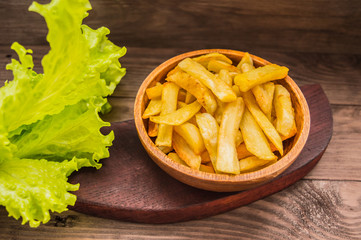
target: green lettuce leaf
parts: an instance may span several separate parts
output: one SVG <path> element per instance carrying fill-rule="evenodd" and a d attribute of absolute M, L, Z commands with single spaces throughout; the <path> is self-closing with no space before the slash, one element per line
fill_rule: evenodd
<path fill-rule="evenodd" d="M 126 49 L 116 46 L 107 39 L 108 29 L 104 27 L 94 30 L 87 26 L 81 24 L 84 17 L 88 15 L 86 11 L 90 9 L 90 3 L 86 0 L 55 0 L 48 4 L 42 5 L 34 2 L 29 9 L 42 15 L 46 20 L 49 30 L 47 37 L 51 50 L 42 60 L 43 74 L 36 74 L 32 69 L 31 50 L 27 50 L 19 44 L 15 43 L 12 47 L 19 55 L 20 62 L 14 60 L 6 67 L 14 72 L 14 84 L 7 84 L 5 92 L 11 92 L 11 95 L 3 94 L 3 99 L 0 103 L 0 122 L 7 131 L 11 132 L 24 125 L 28 125 L 42 119 L 46 116 L 59 113 L 68 105 L 72 105 L 91 96 L 100 96 L 104 97 L 112 94 L 116 86 L 125 73 L 125 69 L 121 67 L 118 59 L 126 53 Z M 16 107 L 17 114 L 13 114 Z"/>
<path fill-rule="evenodd" d="M 38 226 L 41 222 L 46 223 L 50 218 L 49 209 L 56 212 L 61 212 L 67 210 L 67 205 L 74 205 L 77 197 L 67 191 L 78 191 L 79 185 L 73 185 L 67 182 L 67 178 L 73 171 L 78 169 L 78 164 L 75 158 L 70 161 L 64 161 L 60 163 L 45 160 L 23 159 L 14 158 L 0 163 L 0 204 L 5 206 L 10 216 L 18 220 L 21 215 L 23 224 L 29 221 L 30 226 L 34 227 Z"/>
<path fill-rule="evenodd" d="M 61 212 L 67 210 L 67 205 L 74 205 L 77 197 L 69 191 L 76 191 L 80 186 L 68 183 L 68 176 L 74 171 L 84 167 L 101 167 L 99 160 L 109 157 L 108 149 L 112 144 L 114 133 L 103 135 L 99 129 L 110 124 L 100 119 L 99 112 L 106 113 L 112 109 L 106 97 L 113 93 L 117 85 L 126 72 L 119 62 L 119 58 L 126 54 L 126 49 L 115 45 L 106 38 L 110 31 L 104 27 L 94 30 L 81 23 L 91 8 L 89 0 L 53 0 L 48 4 L 41 5 L 35 2 L 28 9 L 40 14 L 45 18 L 49 31 L 47 37 L 51 50 L 42 60 L 43 73 L 37 73 L 33 70 L 34 66 L 32 55 L 32 51 L 15 42 L 11 48 L 19 55 L 19 60 L 12 59 L 11 63 L 7 65 L 7 69 L 13 72 L 13 81 L 7 81 L 0 91 L 0 202 L 15 219 L 22 217 L 22 224 L 28 222 L 32 228 L 49 221 L 51 212 Z"/>
<path fill-rule="evenodd" d="M 97 105 L 102 105 L 103 99 L 98 99 L 97 104 L 93 98 L 92 101 L 81 101 L 74 105 L 66 106 L 64 110 L 58 114 L 46 116 L 44 119 L 33 124 L 20 135 L 16 135 L 9 139 L 17 147 L 17 151 L 13 152 L 15 156 L 21 158 L 29 158 L 40 159 L 44 158 L 49 160 L 58 161 L 71 158 L 75 156 L 79 158 L 88 158 L 90 166 L 100 167 L 98 160 L 109 157 L 109 153 L 108 148 L 112 143 L 114 136 L 113 132 L 105 136 L 101 133 L 99 129 L 110 124 L 101 120 L 98 114 L 99 108 Z"/>

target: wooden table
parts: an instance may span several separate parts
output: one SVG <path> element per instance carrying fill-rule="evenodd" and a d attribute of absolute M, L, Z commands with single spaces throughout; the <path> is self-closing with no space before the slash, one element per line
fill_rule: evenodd
<path fill-rule="evenodd" d="M 50 222 L 35 229 L 8 217 L 5 209 L 0 206 L 0 239 L 239 239 L 243 238 L 256 239 L 361 239 L 361 50 L 361 4 L 358 0 L 322 1 L 231 1 L 176 1 L 156 0 L 151 2 L 128 0 L 93 0 L 92 4 L 94 8 L 86 22 L 93 27 L 105 25 L 111 29 L 110 39 L 119 45 L 126 45 L 129 53 L 119 61 L 127 70 L 127 74 L 109 100 L 115 109 L 104 118 L 108 121 L 120 121 L 132 118 L 134 97 L 143 79 L 158 65 L 168 58 L 186 51 L 205 48 L 225 48 L 247 51 L 290 69 L 290 76 L 300 85 L 320 83 L 331 104 L 334 119 L 333 136 L 328 148 L 319 163 L 306 177 L 284 190 L 258 201 L 225 213 L 204 219 L 170 224 L 143 224 L 98 218 L 72 211 L 59 214 L 54 213 Z M 35 70 L 41 72 L 40 59 L 48 50 L 45 40 L 46 28 L 42 18 L 36 14 L 27 12 L 27 8 L 31 1 L 0 1 L 0 77 L 2 86 L 5 79 L 12 79 L 11 73 L 3 70 L 14 54 L 10 49 L 10 45 L 14 40 L 34 50 Z"/>

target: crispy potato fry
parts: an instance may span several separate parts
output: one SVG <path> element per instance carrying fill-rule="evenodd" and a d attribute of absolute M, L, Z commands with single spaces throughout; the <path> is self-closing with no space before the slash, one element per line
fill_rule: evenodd
<path fill-rule="evenodd" d="M 224 109 L 224 106 L 227 104 L 221 101 L 217 98 L 217 108 L 214 114 L 215 119 L 216 119 L 218 124 L 222 123 L 221 122 Z"/>
<path fill-rule="evenodd" d="M 246 72 L 250 70 L 254 69 L 253 61 L 249 53 L 247 52 L 246 52 L 239 63 L 238 62 L 237 68 L 243 72 Z"/>
<path fill-rule="evenodd" d="M 188 166 L 178 155 L 178 154 L 174 152 L 169 152 L 167 156 L 176 162 L 186 166 Z"/>
<path fill-rule="evenodd" d="M 200 64 L 189 58 L 185 58 L 187 59 L 182 60 L 178 65 L 181 69 L 197 79 L 210 89 L 221 101 L 226 102 L 231 102 L 236 100 L 236 95 L 232 90 L 230 86 L 229 86 L 221 80 L 219 79 Z"/>
<path fill-rule="evenodd" d="M 214 169 L 213 168 L 213 167 L 201 164 L 200 167 L 200 169 L 198 170 L 205 172 L 211 173 L 215 173 Z"/>
<path fill-rule="evenodd" d="M 213 60 L 210 60 L 207 66 L 207 69 L 212 72 L 218 73 L 223 69 L 227 70 L 231 72 L 239 72 L 240 74 L 240 70 L 236 67 L 230 64 L 223 61 L 217 60 L 211 59 Z"/>
<path fill-rule="evenodd" d="M 238 130 L 236 134 L 236 146 L 238 146 L 244 141 L 243 138 L 242 134 L 240 130 Z"/>
<path fill-rule="evenodd" d="M 235 76 L 234 80 L 235 84 L 239 86 L 240 90 L 243 92 L 245 92 L 256 86 L 256 85 L 275 80 L 284 78 L 287 76 L 288 72 L 288 68 L 274 64 L 269 64 L 271 65 L 266 65 L 247 72 L 241 73 Z"/>
<path fill-rule="evenodd" d="M 182 160 L 187 163 L 188 166 L 193 169 L 199 170 L 201 163 L 201 156 L 195 153 L 182 137 L 180 136 L 176 133 L 174 133 L 173 136 L 173 146 L 175 151 Z"/>
<path fill-rule="evenodd" d="M 177 100 L 178 96 L 179 88 L 176 84 L 167 82 L 163 84 L 162 99 L 162 106 L 160 116 L 165 115 L 166 115 L 175 111 L 177 107 Z M 154 143 L 158 146 L 164 146 L 171 147 L 172 145 L 172 138 L 173 126 L 165 124 L 159 124 L 157 137 Z M 150 119 L 150 121 L 154 122 L 154 121 Z"/>
<path fill-rule="evenodd" d="M 197 126 L 194 125 L 190 123 L 186 122 L 178 126 L 174 126 L 174 131 L 179 134 L 183 138 L 196 154 L 200 154 L 205 150 L 205 146 L 203 140 L 203 139 Z"/>
<path fill-rule="evenodd" d="M 184 102 L 178 101 L 177 104 L 177 109 L 179 109 L 186 106 L 187 104 Z"/>
<path fill-rule="evenodd" d="M 152 116 L 151 115 L 150 120 L 156 123 L 159 123 L 171 125 L 180 125 L 184 123 L 190 119 L 201 109 L 201 105 L 198 101 L 194 101 L 194 102 L 172 112 L 164 115 L 162 114 L 159 116 Z"/>
<path fill-rule="evenodd" d="M 151 116 L 157 115 L 161 112 L 162 102 L 160 99 L 151 99 L 149 103 L 142 116 L 143 119 L 146 119 L 150 117 Z"/>
<path fill-rule="evenodd" d="M 217 52 L 212 52 L 214 53 L 211 53 L 199 56 L 200 57 L 191 58 L 195 61 L 199 63 L 205 67 L 207 67 L 210 60 L 220 60 L 230 64 L 232 64 L 232 60 L 227 57 L 224 55 Z"/>
<path fill-rule="evenodd" d="M 191 103 L 197 99 L 191 94 L 191 93 L 187 91 L 186 98 L 185 99 L 185 103 L 189 104 L 190 103 Z"/>
<path fill-rule="evenodd" d="M 216 161 L 217 157 L 217 149 L 218 137 L 219 127 L 217 122 L 213 116 L 211 114 L 207 113 L 198 113 L 197 115 L 196 113 L 196 118 L 197 124 L 198 126 L 206 148 L 209 154 L 211 160 L 214 166 L 215 166 Z"/>
<path fill-rule="evenodd" d="M 236 148 L 236 136 L 241 120 L 244 110 L 244 104 L 243 100 L 240 96 L 236 101 L 232 102 L 226 104 L 223 114 L 218 136 L 217 157 L 215 168 L 221 172 L 237 174 L 240 172 L 239 165 Z"/>
<path fill-rule="evenodd" d="M 254 95 L 259 106 L 269 120 L 271 120 L 271 116 L 273 103 L 274 88 L 274 83 L 272 82 L 268 82 L 263 84 L 258 85 L 253 88 L 252 87 L 252 92 Z"/>
<path fill-rule="evenodd" d="M 237 96 L 237 97 L 241 97 L 242 93 L 240 91 L 238 86 L 237 85 L 233 85 L 232 88 L 232 89 L 235 93 Z"/>
<path fill-rule="evenodd" d="M 197 101 L 210 113 L 213 114 L 217 108 L 217 104 L 214 96 L 212 92 L 198 80 L 190 75 L 182 71 L 176 71 L 172 74 L 168 74 L 168 76 L 166 80 L 169 82 L 173 82 L 191 94 L 196 97 Z"/>
<path fill-rule="evenodd" d="M 290 95 L 286 88 L 285 89 L 282 85 L 276 84 L 275 87 L 274 100 L 274 104 L 276 115 L 276 128 L 279 133 L 283 136 L 288 136 L 294 128 L 295 123 L 294 110 L 292 106 L 292 103 Z"/>
<path fill-rule="evenodd" d="M 255 156 L 251 156 L 240 160 L 239 159 L 240 171 L 243 172 L 248 172 L 257 170 L 261 167 L 271 162 L 268 160 L 266 160 L 260 159 Z"/>
<path fill-rule="evenodd" d="M 256 101 L 251 91 L 249 91 L 244 93 L 243 97 L 248 110 L 249 110 L 252 115 L 265 134 L 268 138 L 276 147 L 282 156 L 283 154 L 283 149 L 282 140 L 280 136 L 275 128 L 266 116 L 261 110 L 258 106 Z"/>
<path fill-rule="evenodd" d="M 173 151 L 173 147 L 171 146 L 172 147 L 164 146 L 159 146 L 159 148 L 163 153 L 167 154 L 172 151 Z"/>
<path fill-rule="evenodd" d="M 233 80 L 228 70 L 224 69 L 221 69 L 219 72 L 218 77 L 228 85 L 232 87 Z"/>
<path fill-rule="evenodd" d="M 154 99 L 161 98 L 162 93 L 163 89 L 163 85 L 156 85 L 156 86 L 148 88 L 147 90 L 146 88 L 146 93 L 149 99 Z"/>
<path fill-rule="evenodd" d="M 155 123 L 151 121 L 148 121 L 148 135 L 151 137 L 156 137 L 158 134 L 158 130 L 159 124 Z"/>
<path fill-rule="evenodd" d="M 273 160 L 277 158 L 273 153 L 270 148 L 268 141 L 262 130 L 257 123 L 247 108 L 244 112 L 242 120 L 240 126 L 241 130 L 247 150 L 257 157 L 261 159 L 268 160 Z"/>

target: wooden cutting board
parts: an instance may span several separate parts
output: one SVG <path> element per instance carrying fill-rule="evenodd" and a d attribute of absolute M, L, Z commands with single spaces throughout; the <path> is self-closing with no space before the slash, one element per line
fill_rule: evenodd
<path fill-rule="evenodd" d="M 70 177 L 70 183 L 80 183 L 80 189 L 75 193 L 78 197 L 75 206 L 70 209 L 87 214 L 107 218 L 146 223 L 169 223 L 203 218 L 224 212 L 252 202 L 279 191 L 296 182 L 308 173 L 316 164 L 323 154 L 331 138 L 333 125 L 332 112 L 327 98 L 320 85 L 306 85 L 301 88 L 309 105 L 311 116 L 311 124 L 310 135 L 302 152 L 295 162 L 283 173 L 274 180 L 256 188 L 240 192 L 226 193 L 211 192 L 197 189 L 184 184 L 174 179 L 161 170 L 148 156 L 139 141 L 133 120 L 113 123 L 105 132 L 114 131 L 115 139 L 110 150 L 110 158 L 102 160 L 103 166 L 99 171 L 92 168 L 84 168 Z"/>

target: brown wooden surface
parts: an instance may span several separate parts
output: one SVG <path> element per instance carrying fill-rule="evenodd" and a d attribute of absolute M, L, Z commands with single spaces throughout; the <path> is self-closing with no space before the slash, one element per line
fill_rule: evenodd
<path fill-rule="evenodd" d="M 60 214 L 54 213 L 49 223 L 34 230 L 8 217 L 4 208 L 0 207 L 0 239 L 210 239 L 361 239 L 361 121 L 361 43 L 360 36 L 361 2 L 357 0 L 257 1 L 187 1 L 92 0 L 94 10 L 87 21 L 91 27 L 105 25 L 111 29 L 110 39 L 121 45 L 128 45 L 128 54 L 120 61 L 127 69 L 127 74 L 110 100 L 114 108 L 104 119 L 115 122 L 133 118 L 133 104 L 137 89 L 151 70 L 168 58 L 187 51 L 204 48 L 227 48 L 249 52 L 290 68 L 290 76 L 300 85 L 320 83 L 330 102 L 334 118 L 333 136 L 325 153 L 314 169 L 300 181 L 284 190 L 258 201 L 222 214 L 200 220 L 170 224 L 142 224 L 94 217 L 73 211 Z M 45 39 L 46 30 L 42 18 L 26 10 L 32 0 L 0 0 L 0 80 L 11 79 L 11 74 L 3 69 L 13 54 L 9 47 L 16 40 L 33 49 L 37 71 L 42 56 L 47 50 Z"/>

